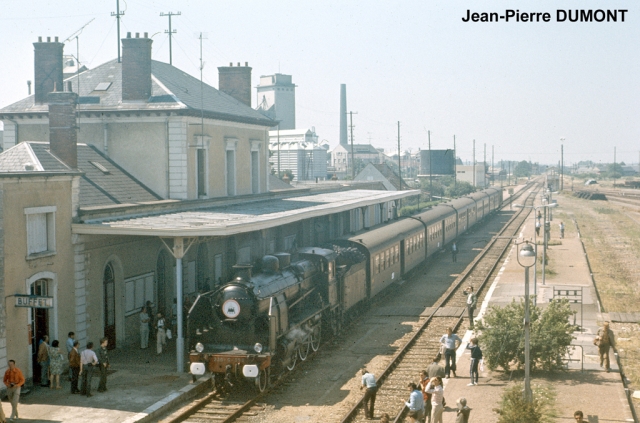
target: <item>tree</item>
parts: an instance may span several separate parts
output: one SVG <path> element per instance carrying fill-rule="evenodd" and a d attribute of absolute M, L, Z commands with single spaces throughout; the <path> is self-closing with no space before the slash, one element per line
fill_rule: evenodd
<path fill-rule="evenodd" d="M 464 196 L 477 191 L 477 188 L 472 185 L 471 183 L 463 181 L 458 181 L 455 185 L 451 185 L 447 187 L 446 192 L 446 196 L 453 198 Z"/>
<path fill-rule="evenodd" d="M 532 168 L 531 164 L 528 162 L 523 160 L 516 165 L 514 171 L 514 175 L 517 177 L 527 177 L 531 176 Z"/>
<path fill-rule="evenodd" d="M 552 388 L 547 386 L 538 386 L 534 385 L 532 402 L 528 402 L 523 398 L 523 383 L 517 383 L 505 388 L 497 409 L 492 410 L 499 414 L 498 423 L 541 423 L 552 422 L 555 413 L 552 407 L 556 395 Z"/>
<path fill-rule="evenodd" d="M 569 323 L 569 317 L 573 315 L 567 300 L 552 301 L 543 311 L 540 307 L 534 306 L 530 299 L 530 363 L 532 371 L 537 367 L 547 370 L 554 370 L 561 369 L 563 365 L 562 358 L 568 353 L 573 337 L 573 328 Z M 479 330 L 483 332 L 481 342 L 483 349 L 483 354 L 489 368 L 493 370 L 500 367 L 506 371 L 514 365 L 518 368 L 525 368 L 523 327 L 524 315 L 524 301 L 514 302 L 504 307 L 491 307 L 485 315 L 483 321 L 479 323 Z"/>

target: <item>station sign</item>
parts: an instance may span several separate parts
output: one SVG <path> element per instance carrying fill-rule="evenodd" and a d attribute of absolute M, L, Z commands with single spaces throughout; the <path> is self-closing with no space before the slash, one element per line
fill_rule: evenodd
<path fill-rule="evenodd" d="M 44 296 L 26 295 L 15 295 L 16 300 L 15 307 L 40 308 L 53 308 L 53 297 Z"/>

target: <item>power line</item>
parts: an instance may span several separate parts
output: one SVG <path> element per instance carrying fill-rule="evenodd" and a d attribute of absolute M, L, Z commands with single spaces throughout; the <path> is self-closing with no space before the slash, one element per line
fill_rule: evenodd
<path fill-rule="evenodd" d="M 172 16 L 180 16 L 182 12 L 178 11 L 177 13 L 171 12 L 161 12 L 160 15 L 161 17 L 168 16 L 169 29 L 164 32 L 169 34 L 169 52 L 170 56 L 169 57 L 170 61 L 169 62 L 171 66 L 172 64 L 172 34 L 173 34 L 177 32 L 177 30 L 172 30 Z"/>

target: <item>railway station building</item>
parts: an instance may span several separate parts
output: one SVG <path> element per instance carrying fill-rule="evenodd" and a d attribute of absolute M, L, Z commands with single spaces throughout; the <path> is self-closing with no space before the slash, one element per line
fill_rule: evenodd
<path fill-rule="evenodd" d="M 277 191 L 269 190 L 268 131 L 274 123 L 250 107 L 238 93 L 238 87 L 250 89 L 245 71 L 232 73 L 228 82 L 237 98 L 206 85 L 200 93 L 200 82 L 171 65 L 151 60 L 151 40 L 145 36 L 123 38 L 123 58 L 62 80 L 62 44 L 52 40 L 35 42 L 35 94 L 0 110 L 0 118 L 5 124 L 4 150 L 0 155 L 0 292 L 6 297 L 0 317 L 0 371 L 6 370 L 8 359 L 14 359 L 30 381 L 37 381 L 39 372 L 35 361 L 38 341 L 45 334 L 64 343 L 68 332 L 73 330 L 82 347 L 107 335 L 112 347 L 136 346 L 139 341 L 139 312 L 147 300 L 154 304 L 154 311 L 170 312 L 174 299 L 179 303 L 234 276 L 233 265 L 254 263 L 265 254 L 319 244 L 384 223 L 396 217 L 396 204 L 401 198 L 418 194 L 413 191 L 386 192 L 378 183 L 361 185 L 372 189 L 357 189 L 339 184 Z"/>

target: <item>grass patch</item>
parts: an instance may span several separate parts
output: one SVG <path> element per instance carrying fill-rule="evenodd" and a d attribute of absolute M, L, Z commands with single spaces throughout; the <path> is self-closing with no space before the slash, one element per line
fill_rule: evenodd
<path fill-rule="evenodd" d="M 610 208 L 607 208 L 597 207 L 593 209 L 598 213 L 603 214 L 612 214 L 617 213 L 617 211 Z"/>

